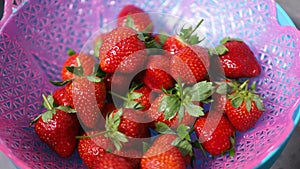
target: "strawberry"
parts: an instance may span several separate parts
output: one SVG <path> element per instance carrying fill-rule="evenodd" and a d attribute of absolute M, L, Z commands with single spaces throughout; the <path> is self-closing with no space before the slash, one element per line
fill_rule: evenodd
<path fill-rule="evenodd" d="M 65 62 L 61 71 L 62 81 L 65 81 L 74 78 L 74 76 L 73 71 L 69 71 L 68 68 L 73 67 L 78 67 L 77 58 L 79 58 L 81 62 L 81 65 L 84 70 L 84 75 L 86 75 L 87 76 L 92 74 L 93 72 L 93 66 L 92 66 L 96 61 L 94 57 L 90 55 L 79 53 L 75 53 L 75 51 L 71 50 L 68 51 L 68 52 L 70 56 L 69 56 Z"/>
<path fill-rule="evenodd" d="M 213 111 L 208 112 L 210 113 L 205 114 L 205 116 L 201 117 L 199 117 L 194 125 L 194 129 L 199 141 L 204 149 L 212 155 L 219 155 L 227 151 L 228 150 L 230 150 L 230 155 L 232 156 L 234 152 L 233 145 L 234 147 L 234 140 L 232 139 L 234 136 L 234 129 L 233 127 L 227 119 L 222 113 Z"/>
<path fill-rule="evenodd" d="M 177 147 L 171 145 L 170 142 L 172 139 L 171 135 L 167 134 L 165 135 L 159 136 L 154 142 L 152 146 L 146 151 L 141 160 L 141 164 L 140 168 L 143 169 L 184 169 L 186 168 L 185 164 L 184 159 L 180 151 Z"/>
<path fill-rule="evenodd" d="M 158 55 L 154 55 L 149 57 L 144 77 L 144 83 L 148 86 L 153 90 L 159 91 L 160 90 L 163 88 L 165 89 L 169 89 L 173 87 L 175 83 L 174 79 L 170 75 L 170 57 L 168 56 Z"/>
<path fill-rule="evenodd" d="M 107 153 L 103 155 L 99 161 L 92 169 L 134 169 L 127 160 L 121 157 L 115 155 L 111 153 Z"/>
<path fill-rule="evenodd" d="M 179 120 L 177 115 L 171 119 L 165 119 L 165 116 L 163 112 L 160 112 L 158 111 L 161 105 L 163 98 L 167 96 L 165 94 L 161 94 L 158 98 L 155 99 L 150 108 L 148 113 L 152 120 L 153 118 L 154 122 L 154 123 L 161 122 L 165 123 L 166 124 L 170 127 L 175 128 L 177 128 L 179 124 L 184 124 L 188 126 L 192 126 L 196 119 L 196 117 L 189 115 L 188 112 L 185 112 L 185 114 L 181 121 Z"/>
<path fill-rule="evenodd" d="M 207 51 L 203 48 L 199 46 L 193 46 L 191 47 L 185 47 L 172 57 L 170 68 L 171 68 L 171 73 L 174 78 L 176 78 L 180 77 L 184 83 L 191 84 L 195 84 L 195 83 L 206 79 L 207 77 L 208 70 L 209 66 L 209 56 Z"/>
<path fill-rule="evenodd" d="M 90 81 L 88 78 L 84 77 L 78 77 L 66 85 L 66 89 L 67 93 L 71 96 L 73 103 L 74 107 L 77 111 L 77 114 L 79 118 L 84 125 L 89 128 L 100 127 L 98 126 L 102 124 L 101 123 L 105 124 L 101 121 L 101 110 L 103 107 L 105 102 L 106 94 L 106 88 L 104 82 L 100 81 Z"/>
<path fill-rule="evenodd" d="M 155 124 L 155 129 L 158 133 L 162 134 L 154 141 L 156 142 L 152 145 L 155 146 L 155 143 L 164 144 L 165 147 L 171 147 L 173 146 L 180 150 L 181 153 L 184 159 L 185 165 L 188 166 L 190 165 L 192 161 L 192 157 L 194 156 L 194 152 L 190 135 L 191 131 L 192 131 L 190 127 L 186 126 L 183 124 L 179 125 L 175 132 L 170 128 L 169 128 L 167 124 L 160 122 L 159 122 Z"/>
<path fill-rule="evenodd" d="M 199 27 L 202 24 L 203 20 L 201 20 L 196 26 L 195 28 L 191 27 L 187 28 L 182 28 L 179 35 L 174 36 L 170 36 L 165 40 L 164 41 L 163 49 L 167 51 L 171 54 L 173 55 L 178 53 L 181 49 L 190 45 L 194 45 L 199 43 L 203 40 L 199 40 L 199 38 L 197 35 L 193 35 L 193 34 Z"/>
<path fill-rule="evenodd" d="M 123 108 L 116 111 L 115 110 L 114 114 L 119 113 L 121 113 L 120 119 L 120 123 L 118 126 L 118 131 L 124 134 L 129 137 L 138 138 L 145 138 L 150 137 L 150 131 L 148 130 L 149 124 L 148 125 L 149 120 L 142 114 L 138 113 L 138 110 Z"/>
<path fill-rule="evenodd" d="M 111 113 L 112 112 L 116 110 L 116 108 L 114 104 L 110 102 L 106 103 L 105 104 L 101 111 L 102 116 L 105 117 Z"/>
<path fill-rule="evenodd" d="M 152 94 L 150 97 L 151 91 L 151 90 L 148 86 L 144 85 L 133 85 L 133 86 L 129 91 L 127 94 L 127 97 L 124 97 L 120 95 L 113 92 L 111 92 L 111 94 L 116 96 L 123 100 L 124 100 L 123 107 L 125 108 L 129 108 L 142 111 L 143 112 L 148 110 L 151 105 L 150 102 L 151 97 L 152 99 Z"/>
<path fill-rule="evenodd" d="M 107 91 L 111 91 L 115 93 L 117 93 L 121 95 L 125 94 L 128 90 L 130 81 L 129 83 L 128 78 L 130 77 L 126 75 L 128 74 L 112 73 L 107 73 L 104 78 L 103 81 L 105 82 Z M 127 84 L 128 81 L 128 86 Z"/>
<path fill-rule="evenodd" d="M 256 91 L 256 85 L 255 81 L 251 86 L 249 90 L 248 87 L 248 80 L 247 80 L 237 88 L 233 90 L 232 90 L 230 94 L 228 94 L 225 106 L 225 110 L 224 111 L 225 113 L 236 130 L 241 131 L 245 131 L 253 127 L 262 114 L 264 110 L 264 107 L 262 99 Z"/>
<path fill-rule="evenodd" d="M 129 162 L 132 168 L 135 169 L 139 168 L 140 164 L 141 156 L 142 158 L 142 153 L 134 149 L 123 149 L 119 151 L 116 150 L 113 152 L 114 154 L 119 156 L 123 158 L 128 162 Z"/>
<path fill-rule="evenodd" d="M 118 15 L 117 20 L 117 25 L 118 27 L 123 26 L 129 26 L 127 25 L 131 23 L 129 22 L 133 22 L 134 25 L 136 30 L 142 32 L 146 31 L 147 32 L 152 32 L 153 30 L 152 22 L 149 15 L 146 12 L 139 8 L 133 5 L 128 5 L 124 6 Z"/>
<path fill-rule="evenodd" d="M 107 33 L 107 37 L 101 46 L 99 51 L 100 55 L 100 65 L 103 71 L 109 73 L 114 73 L 115 71 L 123 73 L 129 73 L 134 72 L 142 68 L 144 63 L 146 59 L 147 52 L 144 50 L 145 46 L 144 42 L 139 39 L 143 39 L 143 35 L 138 33 L 134 30 L 128 27 L 118 27 Z"/>
<path fill-rule="evenodd" d="M 148 123 L 149 120 L 145 118 L 143 114 L 141 114 L 137 113 L 137 110 L 131 109 L 121 108 L 123 109 L 117 109 L 108 115 L 106 119 L 105 125 L 106 131 L 104 132 L 106 137 L 110 138 L 110 139 L 114 144 L 117 150 L 120 150 L 123 145 L 128 147 L 132 146 L 130 142 L 128 142 L 128 139 L 137 138 L 147 138 L 150 136 L 150 132 L 148 129 L 149 124 Z"/>
<path fill-rule="evenodd" d="M 65 106 L 54 107 L 54 99 L 50 94 L 47 98 L 44 94 L 43 97 L 44 101 L 43 106 L 48 110 L 42 114 L 38 116 L 32 121 L 30 125 L 35 124 L 35 131 L 40 139 L 56 152 L 59 156 L 64 157 L 68 157 L 72 155 L 76 147 L 77 142 L 76 137 L 79 132 L 80 125 L 77 119 L 75 110 Z"/>
<path fill-rule="evenodd" d="M 216 50 L 219 55 L 219 59 L 221 63 L 224 70 L 225 76 L 229 78 L 255 77 L 256 76 L 260 75 L 261 71 L 261 68 L 249 46 L 244 42 L 238 39 L 232 39 L 228 37 L 222 40 L 220 45 L 216 47 Z"/>
<path fill-rule="evenodd" d="M 61 88 L 60 88 L 54 91 L 52 95 L 53 95 L 54 103 L 56 103 L 61 106 L 68 106 L 72 107 L 73 106 L 71 101 L 70 98 L 70 97 L 66 91 L 65 87 Z"/>
<path fill-rule="evenodd" d="M 152 104 L 148 112 L 149 115 L 154 122 L 162 122 L 166 123 L 169 127 L 175 128 L 181 123 L 186 124 L 184 125 L 191 126 L 194 122 L 196 117 L 204 115 L 203 110 L 199 102 L 207 102 L 209 97 L 212 95 L 213 89 L 212 83 L 204 81 L 198 83 L 191 87 L 185 87 L 181 82 L 180 77 L 177 83 L 174 88 L 167 91 L 156 99 Z"/>
<path fill-rule="evenodd" d="M 84 135 L 80 137 L 78 145 L 78 151 L 80 156 L 83 161 L 89 168 L 93 168 L 97 166 L 102 160 L 101 158 L 106 154 L 108 150 L 113 148 L 113 144 L 111 140 L 103 135 L 94 135 L 98 133 L 94 131 L 95 132 L 92 132 L 84 133 Z M 90 136 L 92 137 L 87 137 Z"/>

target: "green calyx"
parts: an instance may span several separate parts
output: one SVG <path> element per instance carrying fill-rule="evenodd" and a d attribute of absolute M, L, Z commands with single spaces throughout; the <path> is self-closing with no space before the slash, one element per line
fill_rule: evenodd
<path fill-rule="evenodd" d="M 179 78 L 177 83 L 174 88 L 168 91 L 165 91 L 166 94 L 162 97 L 158 110 L 159 112 L 163 112 L 165 120 L 170 120 L 176 116 L 177 114 L 178 116 L 178 120 L 180 123 L 184 116 L 185 112 L 186 112 L 190 115 L 196 117 L 202 116 L 204 115 L 203 108 L 199 105 L 194 104 L 193 102 L 199 103 L 200 102 L 205 102 L 203 103 L 210 102 L 209 98 L 213 93 L 214 87 L 213 87 L 211 82 L 203 81 L 197 83 L 191 87 L 184 87 L 184 84 L 182 83 L 180 78 Z"/>
<path fill-rule="evenodd" d="M 103 41 L 103 40 L 104 39 L 101 38 L 97 39 L 97 40 L 94 45 L 94 55 L 99 58 L 100 54 L 99 51 L 102 45 Z"/>
<path fill-rule="evenodd" d="M 84 75 L 84 71 L 79 57 L 76 58 L 77 64 L 79 66 L 66 66 L 66 69 L 70 72 L 74 74 L 79 77 L 84 77 L 90 81 L 91 82 L 96 82 L 94 83 L 101 82 L 103 77 L 104 77 L 106 73 L 102 71 L 102 70 L 99 65 L 100 64 L 94 63 L 93 71 L 92 74 L 88 75 Z M 74 80 L 74 78 L 70 79 L 68 79 L 64 81 L 55 81 L 49 80 L 49 82 L 56 86 L 63 86 L 68 83 Z"/>
<path fill-rule="evenodd" d="M 61 106 L 57 105 L 54 101 L 54 99 L 52 95 L 48 95 L 47 98 L 43 93 L 42 98 L 43 96 L 43 100 L 42 104 L 45 109 L 46 107 L 46 111 L 43 113 L 37 116 L 30 124 L 30 126 L 34 123 L 41 117 L 44 123 L 48 123 L 49 121 L 53 119 L 53 115 L 57 114 L 56 113 L 56 110 L 60 110 L 65 112 L 66 113 L 76 113 L 76 110 L 71 108 L 72 107 L 66 106 Z"/>
<path fill-rule="evenodd" d="M 200 27 L 200 26 L 203 22 L 205 20 L 201 19 L 198 23 L 194 29 L 192 26 L 191 26 L 187 28 L 181 28 L 181 30 L 179 36 L 182 41 L 188 44 L 193 45 L 200 43 L 200 42 L 204 40 L 202 39 L 200 40 L 198 36 L 193 33 Z"/>
<path fill-rule="evenodd" d="M 151 35 L 151 32 L 153 25 L 152 23 L 147 26 L 143 31 L 138 30 L 138 29 L 135 24 L 133 18 L 129 15 L 127 15 L 126 22 L 125 21 L 125 26 L 129 27 L 133 29 L 137 32 L 137 36 L 139 40 L 143 41 L 145 44 L 146 48 L 153 48 L 162 49 L 162 45 L 155 40 Z"/>
<path fill-rule="evenodd" d="M 123 101 L 123 106 L 124 108 L 128 108 L 137 110 L 141 110 L 145 107 L 143 106 L 137 101 L 136 100 L 143 96 L 143 94 L 138 92 L 134 92 L 134 90 L 135 90 L 142 86 L 142 84 L 133 84 L 133 85 L 130 89 L 127 94 L 127 97 L 125 97 L 116 93 L 115 93 L 111 91 L 109 91 L 110 94 L 119 98 L 123 100 L 124 102 Z"/>
<path fill-rule="evenodd" d="M 155 124 L 155 129 L 158 133 L 163 134 L 173 134 L 177 136 L 172 142 L 171 144 L 176 147 L 180 150 L 183 156 L 189 155 L 192 156 L 194 155 L 193 148 L 191 141 L 190 134 L 192 131 L 190 128 L 190 127 L 183 125 L 184 124 L 179 125 L 176 131 L 172 130 L 169 126 L 162 122 L 159 122 Z"/>
<path fill-rule="evenodd" d="M 68 49 L 67 54 L 69 55 L 67 56 L 71 56 L 77 53 L 72 49 Z"/>
<path fill-rule="evenodd" d="M 219 45 L 215 48 L 215 52 L 216 51 L 218 55 L 223 55 L 227 53 L 228 51 L 229 53 L 229 50 L 224 44 L 228 42 L 234 41 L 243 42 L 241 39 L 235 38 L 226 37 L 224 38 L 220 41 L 220 45 Z"/>
<path fill-rule="evenodd" d="M 252 102 L 254 102 L 257 108 L 262 111 L 264 110 L 263 100 L 262 99 L 256 92 L 256 82 L 253 82 L 250 87 L 250 90 L 249 87 L 249 79 L 241 84 L 235 89 L 233 90 L 231 94 L 228 95 L 228 100 L 229 98 L 233 107 L 238 108 L 245 102 L 246 108 L 247 111 L 250 112 L 252 107 Z"/>
<path fill-rule="evenodd" d="M 118 128 L 121 122 L 121 117 L 123 112 L 122 109 L 120 109 L 115 113 L 111 113 L 106 117 L 106 121 L 105 128 L 106 128 L 105 137 L 109 138 L 113 143 L 116 149 L 119 150 L 121 149 L 122 145 L 122 143 L 128 142 L 126 135 L 119 131 Z"/>

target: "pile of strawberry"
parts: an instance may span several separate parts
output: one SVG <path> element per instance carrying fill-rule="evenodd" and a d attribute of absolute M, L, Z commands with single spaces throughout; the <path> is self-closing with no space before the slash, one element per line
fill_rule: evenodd
<path fill-rule="evenodd" d="M 191 163 L 194 156 L 194 150 L 198 148 L 202 150 L 204 154 L 219 155 L 229 152 L 229 155 L 234 155 L 235 131 L 242 132 L 252 128 L 262 114 L 264 109 L 263 102 L 256 90 L 255 82 L 249 85 L 249 79 L 261 74 L 261 68 L 249 47 L 242 41 L 238 39 L 224 38 L 214 50 L 205 48 L 198 45 L 202 40 L 194 33 L 203 20 L 198 23 L 196 27 L 182 28 L 178 35 L 157 34 L 153 32 L 153 24 L 148 14 L 133 5 L 127 5 L 120 12 L 117 19 L 117 27 L 112 30 L 97 37 L 94 42 L 95 49 L 94 53 L 97 57 L 89 54 L 77 53 L 72 50 L 67 51 L 69 56 L 65 62 L 61 71 L 62 82 L 51 82 L 60 87 L 51 95 L 43 96 L 43 105 L 46 111 L 34 119 L 30 124 L 35 124 L 35 130 L 40 139 L 47 144 L 61 157 L 69 157 L 77 150 L 84 163 L 90 168 L 98 168 L 129 169 L 133 168 L 152 169 L 183 169 Z M 218 72 L 219 76 L 211 78 L 211 72 Z M 195 132 L 197 139 L 190 137 Z M 215 61 L 219 61 L 220 69 L 217 65 Z M 128 80 L 129 88 L 125 85 Z M 116 105 L 115 100 L 121 103 Z"/>

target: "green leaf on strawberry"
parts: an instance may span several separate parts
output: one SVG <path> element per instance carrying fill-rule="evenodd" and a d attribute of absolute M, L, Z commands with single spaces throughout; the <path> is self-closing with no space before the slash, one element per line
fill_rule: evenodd
<path fill-rule="evenodd" d="M 194 102 L 209 102 L 211 101 L 207 99 L 213 94 L 214 88 L 211 82 L 202 81 L 197 83 L 191 87 L 184 87 L 184 84 L 182 83 L 180 78 L 178 78 L 178 81 L 174 88 L 169 90 L 165 92 L 165 94 L 160 101 L 160 106 L 159 104 L 158 112 L 163 112 L 164 114 L 164 118 L 165 120 L 169 120 L 173 118 L 177 115 L 178 115 L 178 119 L 180 123 L 184 116 L 185 111 L 186 112 L 190 115 L 196 117 L 202 116 L 204 115 L 203 108 L 199 105 L 194 104 Z"/>
<path fill-rule="evenodd" d="M 193 34 L 199 27 L 203 22 L 205 20 L 201 19 L 199 23 L 194 27 L 196 28 L 194 28 L 191 26 L 187 28 L 182 28 L 180 32 L 179 36 L 181 40 L 188 44 L 193 45 L 200 43 L 200 42 L 204 40 L 202 38 L 201 41 L 197 35 L 193 35 Z"/>
<path fill-rule="evenodd" d="M 156 126 L 155 131 L 156 131 L 161 134 L 174 134 L 177 136 L 171 143 L 172 145 L 176 147 L 180 150 L 182 155 L 185 156 L 189 154 L 191 156 L 193 156 L 194 152 L 193 151 L 193 147 L 191 143 L 190 132 L 191 132 L 189 127 L 184 125 L 184 124 L 179 125 L 177 129 L 176 128 L 176 132 L 173 130 L 166 124 L 162 122 L 158 122 L 154 125 Z"/>
<path fill-rule="evenodd" d="M 56 110 L 60 110 L 66 113 L 76 113 L 76 110 L 71 108 L 72 107 L 64 106 L 57 106 L 52 95 L 48 95 L 47 98 L 43 93 L 42 97 L 43 99 L 42 104 L 44 108 L 46 108 L 47 111 L 37 116 L 30 124 L 30 126 L 34 123 L 41 117 L 43 121 L 44 122 L 46 123 L 50 121 L 56 113 Z"/>
<path fill-rule="evenodd" d="M 128 140 L 126 136 L 122 132 L 118 131 L 118 128 L 120 124 L 121 120 L 122 113 L 122 109 L 119 109 L 116 113 L 112 113 L 106 117 L 106 121 L 105 128 L 106 128 L 105 137 L 109 138 L 113 143 L 116 149 L 119 150 L 121 149 L 122 145 L 122 143 L 128 142 Z"/>
<path fill-rule="evenodd" d="M 169 126 L 162 122 L 159 122 L 155 123 L 155 131 L 159 132 L 157 133 L 166 134 L 175 134 L 175 133 Z"/>

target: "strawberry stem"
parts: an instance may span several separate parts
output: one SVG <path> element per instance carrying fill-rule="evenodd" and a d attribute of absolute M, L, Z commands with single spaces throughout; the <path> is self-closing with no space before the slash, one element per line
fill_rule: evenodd
<path fill-rule="evenodd" d="M 123 96 L 111 91 L 108 91 L 109 94 L 110 92 L 110 94 L 119 98 L 125 101 L 129 101 L 129 99 Z"/>
<path fill-rule="evenodd" d="M 204 19 L 201 19 L 193 30 L 184 37 L 185 39 L 189 39 L 192 34 L 197 30 L 202 23 L 203 23 Z"/>
<path fill-rule="evenodd" d="M 105 131 L 101 132 L 94 134 L 86 136 L 76 136 L 76 139 L 86 139 L 96 137 L 107 133 L 110 131 Z"/>
<path fill-rule="evenodd" d="M 243 83 L 239 88 L 241 90 L 245 89 L 248 90 L 248 86 L 249 80 L 247 80 L 244 82 Z"/>
<path fill-rule="evenodd" d="M 69 55 L 67 56 L 71 56 L 77 53 L 72 49 L 68 49 L 67 54 Z"/>
<path fill-rule="evenodd" d="M 53 108 L 53 107 L 49 102 L 45 95 L 43 93 L 42 95 L 43 99 L 46 104 L 47 107 L 45 108 L 48 110 L 52 110 Z"/>

